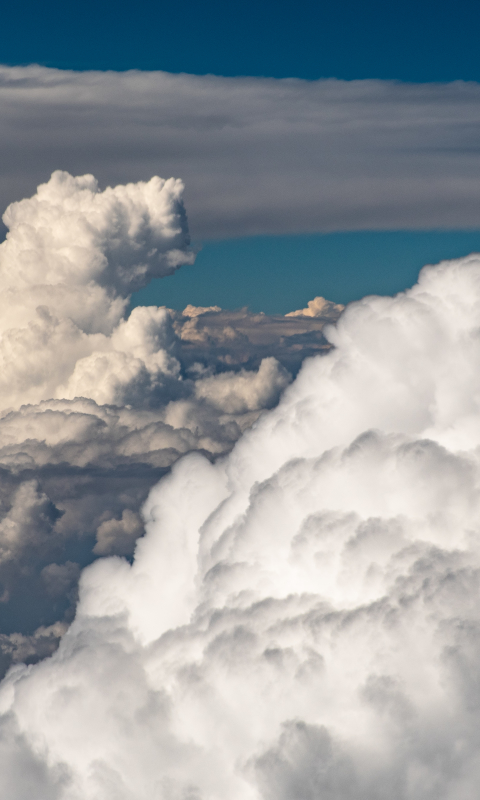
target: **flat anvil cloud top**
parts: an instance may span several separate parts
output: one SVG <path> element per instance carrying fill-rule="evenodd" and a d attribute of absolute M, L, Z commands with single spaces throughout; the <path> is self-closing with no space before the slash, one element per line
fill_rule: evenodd
<path fill-rule="evenodd" d="M 93 171 L 103 186 L 150 178 L 152 174 L 181 175 L 186 182 L 191 234 L 198 238 L 240 236 L 250 234 L 375 229 L 475 228 L 479 227 L 480 159 L 477 134 L 480 123 L 480 85 L 472 82 L 417 85 L 374 80 L 352 81 L 329 80 L 313 81 L 180 75 L 157 72 L 72 72 L 35 67 L 0 68 L 0 147 L 2 152 L 0 205 L 28 195 L 60 164 L 75 175 Z"/>

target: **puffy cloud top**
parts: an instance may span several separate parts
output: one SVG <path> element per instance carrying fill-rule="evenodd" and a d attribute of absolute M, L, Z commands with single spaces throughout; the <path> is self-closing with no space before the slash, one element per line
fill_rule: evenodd
<path fill-rule="evenodd" d="M 97 180 L 91 175 L 73 177 L 66 172 L 55 171 L 47 183 L 39 186 L 34 197 L 10 204 L 2 218 L 10 231 L 3 249 L 2 265 L 9 264 L 2 274 L 8 285 L 27 287 L 38 283 L 76 285 L 85 285 L 92 281 L 108 286 L 124 296 L 147 283 L 149 279 L 170 274 L 182 263 L 193 261 L 192 253 L 186 257 L 185 246 L 188 242 L 185 213 L 182 204 L 183 182 L 172 178 L 167 181 L 155 176 L 150 181 L 99 190 Z M 11 271 L 17 261 L 17 272 Z"/>
<path fill-rule="evenodd" d="M 130 184 L 100 191 L 92 175 L 73 177 L 65 172 L 56 171 L 47 184 L 39 186 L 35 196 L 10 205 L 3 218 L 10 231 L 0 247 L 0 277 L 3 289 L 0 305 L 0 344 L 2 404 L 4 408 L 55 397 L 89 396 L 102 402 L 124 402 L 125 387 L 141 375 L 147 384 L 151 377 L 178 371 L 167 352 L 170 343 L 166 311 L 136 309 L 128 321 L 123 318 L 129 294 L 153 278 L 170 274 L 183 263 L 191 263 L 195 257 L 188 247 L 188 228 L 182 201 L 183 183 L 172 178 L 166 181 L 156 177 L 145 183 Z"/>
<path fill-rule="evenodd" d="M 119 558 L 102 559 L 83 572 L 77 615 L 55 655 L 32 668 L 16 666 L 4 680 L 0 695 L 3 732 L 0 749 L 5 790 L 13 800 L 35 794 L 43 800 L 154 800 L 221 800 L 315 800 L 320 797 L 335 800 L 461 800 L 477 796 L 480 757 L 478 713 L 480 542 L 480 384 L 480 257 L 424 268 L 416 287 L 394 298 L 368 298 L 349 307 L 328 334 L 335 347 L 326 356 L 309 359 L 278 405 L 241 438 L 229 456 L 212 464 L 198 454 L 187 455 L 151 493 L 144 509 L 148 534 L 138 542 L 133 566 Z M 136 524 L 128 515 L 120 521 L 125 536 Z M 215 402 L 231 402 L 220 382 Z M 113 533 L 104 526 L 99 546 Z"/>

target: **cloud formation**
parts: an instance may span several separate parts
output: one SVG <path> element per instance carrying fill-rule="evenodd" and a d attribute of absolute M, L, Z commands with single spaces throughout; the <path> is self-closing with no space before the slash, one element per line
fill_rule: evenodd
<path fill-rule="evenodd" d="M 467 800 L 477 793 L 479 756 L 478 699 L 479 486 L 480 480 L 479 367 L 480 257 L 472 257 L 423 269 L 416 287 L 393 298 L 370 297 L 349 306 L 327 335 L 335 347 L 323 357 L 308 359 L 276 408 L 263 415 L 227 456 L 213 464 L 198 453 L 185 456 L 151 492 L 143 510 L 148 534 L 138 541 L 133 565 L 118 557 L 101 559 L 82 572 L 77 616 L 52 657 L 30 668 L 16 665 L 0 689 L 1 724 L 0 757 L 5 790 L 13 800 L 35 795 L 43 800 L 154 800 L 221 800 L 269 800 L 324 797 L 333 800 Z M 32 491 L 34 508 L 45 502 Z"/>
<path fill-rule="evenodd" d="M 70 398 L 82 396 L 112 403 L 128 395 L 128 386 L 142 375 L 146 383 L 154 384 L 160 375 L 175 375 L 176 365 L 168 356 L 168 314 L 158 309 L 136 309 L 127 321 L 124 316 L 129 294 L 153 278 L 171 274 L 180 264 L 193 261 L 194 256 L 189 250 L 186 217 L 181 200 L 183 185 L 180 181 L 153 178 L 149 182 L 109 188 L 100 193 L 93 175 L 74 178 L 67 173 L 56 171 L 47 184 L 41 185 L 34 197 L 10 205 L 2 218 L 9 229 L 7 239 L 0 245 L 1 313 L 1 392 L 3 408 L 57 397 Z"/>
<path fill-rule="evenodd" d="M 314 81 L 179 75 L 157 72 L 74 72 L 32 67 L 0 67 L 0 147 L 4 156 L 0 170 L 0 206 L 29 195 L 59 164 L 74 175 L 93 171 L 102 186 L 149 179 L 152 174 L 181 175 L 186 183 L 190 225 L 193 237 L 200 238 L 276 233 L 377 229 L 478 228 L 480 163 L 476 134 L 480 121 L 480 87 L 478 83 L 414 84 L 373 80 L 353 81 L 326 80 Z"/>
<path fill-rule="evenodd" d="M 154 277 L 162 277 L 193 261 L 180 181 L 158 179 L 101 190 L 92 175 L 76 177 L 58 170 L 32 197 L 11 205 L 3 216 L 10 232 L 0 247 L 0 366 L 0 673 L 13 661 L 34 661 L 53 650 L 74 612 L 80 568 L 97 557 L 114 554 L 131 558 L 136 540 L 144 531 L 140 510 L 150 489 L 181 455 L 196 450 L 213 459 L 229 451 L 245 429 L 252 425 L 263 410 L 275 405 L 304 356 L 329 347 L 321 332 L 325 324 L 340 313 L 304 322 L 285 318 L 189 307 L 183 315 L 163 307 L 137 307 L 128 314 L 129 293 Z M 280 330 L 292 344 L 277 342 Z M 285 364 L 273 356 L 285 354 Z M 299 348 L 298 335 L 305 337 Z"/>
<path fill-rule="evenodd" d="M 285 316 L 251 312 L 246 308 L 225 311 L 216 306 L 207 308 L 189 305 L 181 314 L 170 310 L 174 330 L 179 340 L 177 346 L 178 357 L 192 376 L 201 376 L 205 367 L 214 371 L 243 367 L 250 369 L 258 368 L 262 360 L 274 356 L 291 374 L 296 374 L 305 358 L 327 351 L 332 347 L 323 334 L 324 327 L 338 319 L 344 307 L 319 297 L 309 302 L 309 308 L 291 312 Z"/>

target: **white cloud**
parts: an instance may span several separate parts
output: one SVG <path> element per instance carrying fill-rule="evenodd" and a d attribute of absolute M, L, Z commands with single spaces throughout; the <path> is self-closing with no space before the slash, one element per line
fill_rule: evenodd
<path fill-rule="evenodd" d="M 175 373 L 175 363 L 166 353 L 166 311 L 138 309 L 128 321 L 123 320 L 127 302 L 132 290 L 146 284 L 152 278 L 170 274 L 182 263 L 192 262 L 194 256 L 188 249 L 188 232 L 181 199 L 183 187 L 180 181 L 152 178 L 149 182 L 117 187 L 100 192 L 92 175 L 74 178 L 63 172 L 56 172 L 34 197 L 11 205 L 3 215 L 10 232 L 0 247 L 0 276 L 2 281 L 0 358 L 2 363 L 1 391 L 3 408 L 55 397 L 98 396 L 101 402 L 114 403 L 133 381 L 155 382 L 159 373 Z"/>
<path fill-rule="evenodd" d="M 479 368 L 480 257 L 425 268 L 416 287 L 394 298 L 367 298 L 349 307 L 328 334 L 336 346 L 327 356 L 308 360 L 275 409 L 263 415 L 227 456 L 213 464 L 198 454 L 187 455 L 151 493 L 144 509 L 148 534 L 138 541 L 133 566 L 120 558 L 101 559 L 82 573 L 78 612 L 57 653 L 33 668 L 15 667 L 1 685 L 2 733 L 0 751 L 11 800 L 27 797 L 26 780 L 37 775 L 38 796 L 47 799 L 184 800 L 264 800 L 325 797 L 334 800 L 466 800 L 476 795 L 479 775 L 478 680 L 480 649 L 478 640 L 480 479 Z"/>
<path fill-rule="evenodd" d="M 148 180 L 152 174 L 181 175 L 186 185 L 191 233 L 199 238 L 316 231 L 377 229 L 478 228 L 480 162 L 477 132 L 480 120 L 480 86 L 475 82 L 419 85 L 384 81 L 313 81 L 178 75 L 156 72 L 73 72 L 34 67 L 0 67 L 0 147 L 2 152 L 0 206 L 29 195 L 59 164 L 74 175 L 93 171 L 103 186 Z"/>
<path fill-rule="evenodd" d="M 313 300 L 309 301 L 306 308 L 293 311 L 286 314 L 287 317 L 296 317 L 300 316 L 313 317 L 319 317 L 328 316 L 328 314 L 339 314 L 343 310 L 344 306 L 331 302 L 320 296 L 316 296 Z"/>
<path fill-rule="evenodd" d="M 11 205 L 3 216 L 11 231 L 0 247 L 0 398 L 0 596 L 2 622 L 0 628 L 0 670 L 10 659 L 17 660 L 37 646 L 39 656 L 49 651 L 58 638 L 35 631 L 56 630 L 73 616 L 79 568 L 99 555 L 118 554 L 130 556 L 143 527 L 138 511 L 151 487 L 181 455 L 193 450 L 205 452 L 212 458 L 227 452 L 245 429 L 254 423 L 263 409 L 273 405 L 292 376 L 273 358 L 255 352 L 254 369 L 240 371 L 233 353 L 228 373 L 206 339 L 195 352 L 195 364 L 184 359 L 181 332 L 193 320 L 163 307 L 136 307 L 127 318 L 129 292 L 153 278 L 168 275 L 183 263 L 192 263 L 180 180 L 156 178 L 100 191 L 93 176 L 73 177 L 65 172 L 55 172 L 33 197 Z M 214 311 L 219 317 L 218 337 L 224 339 L 225 313 Z M 286 322 L 287 329 L 304 330 L 304 326 Z M 322 323 L 316 325 L 315 336 L 321 336 Z M 242 343 L 253 349 L 244 333 Z M 253 317 L 246 312 L 247 328 Z"/>
<path fill-rule="evenodd" d="M 195 257 L 188 250 L 187 222 L 182 202 L 183 183 L 174 179 L 166 181 L 154 176 L 148 183 L 130 184 L 100 191 L 96 180 L 90 174 L 75 178 L 65 172 L 55 171 L 47 183 L 39 186 L 34 197 L 10 204 L 2 217 L 9 231 L 6 241 L 1 244 L 0 267 L 4 290 L 2 323 L 3 331 L 15 320 L 21 292 L 24 316 L 45 303 L 67 315 L 85 332 L 109 334 L 121 317 L 125 306 L 124 300 L 133 291 L 147 284 L 151 278 L 169 275 L 183 263 L 192 263 Z"/>
<path fill-rule="evenodd" d="M 237 373 L 233 372 L 226 372 L 218 375 L 197 379 L 195 386 L 195 394 L 197 398 L 206 400 L 215 408 L 225 413 L 238 414 L 270 408 L 277 403 L 281 393 L 290 382 L 291 376 L 278 362 L 275 358 L 271 357 L 262 361 L 257 372 L 243 370 Z"/>

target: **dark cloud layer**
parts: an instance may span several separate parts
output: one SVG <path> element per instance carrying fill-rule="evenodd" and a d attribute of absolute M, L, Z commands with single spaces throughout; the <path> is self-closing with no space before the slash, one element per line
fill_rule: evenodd
<path fill-rule="evenodd" d="M 324 325 L 335 322 L 343 309 L 343 306 L 317 298 L 309 303 L 314 309 L 308 308 L 282 316 L 248 312 L 248 308 L 233 310 L 223 310 L 217 307 L 207 308 L 187 307 L 181 314 L 170 310 L 175 331 L 179 339 L 177 351 L 182 362 L 190 371 L 192 375 L 199 374 L 197 365 L 220 370 L 243 367 L 251 369 L 258 368 L 263 358 L 274 356 L 290 373 L 295 374 L 306 357 L 326 352 L 331 346 L 323 334 Z"/>
<path fill-rule="evenodd" d="M 30 194 L 58 166 L 75 174 L 94 172 L 102 186 L 150 178 L 151 174 L 179 175 L 185 180 L 191 230 L 194 237 L 223 237 L 267 233 L 374 229 L 475 228 L 479 226 L 480 170 L 478 131 L 480 120 L 480 86 L 474 82 L 420 85 L 372 80 L 347 82 L 338 80 L 308 81 L 178 75 L 163 73 L 70 72 L 34 67 L 0 69 L 0 145 L 2 152 L 0 206 Z"/>

